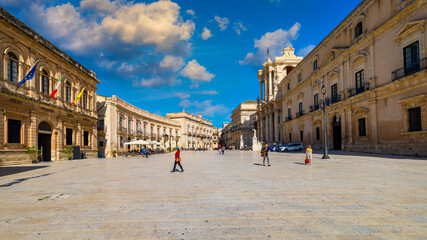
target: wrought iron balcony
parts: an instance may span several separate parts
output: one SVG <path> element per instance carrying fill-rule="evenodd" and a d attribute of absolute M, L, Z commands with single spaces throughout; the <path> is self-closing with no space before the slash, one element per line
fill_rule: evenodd
<path fill-rule="evenodd" d="M 334 97 L 333 95 L 330 99 L 330 104 L 332 104 L 340 101 L 341 99 L 340 95 L 335 95 Z"/>
<path fill-rule="evenodd" d="M 365 83 L 362 87 L 350 89 L 348 91 L 348 97 L 351 97 L 364 92 L 370 89 L 369 87 L 369 83 Z"/>
<path fill-rule="evenodd" d="M 427 58 L 423 58 L 425 59 L 421 59 L 418 64 L 413 64 L 415 65 L 410 68 L 407 68 L 403 67 L 396 70 L 391 73 L 391 80 L 394 81 L 399 79 L 410 75 L 423 70 L 427 68 Z"/>
<path fill-rule="evenodd" d="M 318 104 L 316 105 L 312 105 L 308 108 L 310 108 L 310 112 L 316 111 L 316 110 L 320 109 L 320 105 Z"/>
<path fill-rule="evenodd" d="M 292 119 L 292 117 L 291 116 L 287 116 L 285 119 L 285 121 L 291 121 Z"/>
<path fill-rule="evenodd" d="M 296 118 L 300 117 L 304 115 L 304 110 L 301 111 L 296 113 Z"/>

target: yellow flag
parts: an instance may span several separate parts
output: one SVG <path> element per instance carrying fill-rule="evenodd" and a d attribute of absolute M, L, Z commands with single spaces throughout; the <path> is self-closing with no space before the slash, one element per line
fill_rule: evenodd
<path fill-rule="evenodd" d="M 81 96 L 82 96 L 85 89 L 85 87 L 84 87 L 75 100 L 75 102 L 74 100 L 72 104 L 74 104 L 80 100 Z"/>

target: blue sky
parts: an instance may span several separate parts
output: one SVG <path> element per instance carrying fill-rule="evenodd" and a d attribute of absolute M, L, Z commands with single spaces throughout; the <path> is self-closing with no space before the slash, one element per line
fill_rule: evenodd
<path fill-rule="evenodd" d="M 256 100 L 259 90 L 257 71 L 266 57 L 266 48 L 269 47 L 271 57 L 279 56 L 282 49 L 290 45 L 294 47 L 298 56 L 304 56 L 328 34 L 359 4 L 362 0 L 291 0 L 188 0 L 166 1 L 86 0 L 74 1 L 28 0 L 0 0 L 0 5 L 19 19 L 88 68 L 96 72 L 98 78 L 101 82 L 98 86 L 98 94 L 109 96 L 115 95 L 145 110 L 162 115 L 167 113 L 185 110 L 195 114 L 202 113 L 205 118 L 213 121 L 214 126 L 221 126 L 223 122 L 230 120 L 231 111 L 243 101 Z"/>

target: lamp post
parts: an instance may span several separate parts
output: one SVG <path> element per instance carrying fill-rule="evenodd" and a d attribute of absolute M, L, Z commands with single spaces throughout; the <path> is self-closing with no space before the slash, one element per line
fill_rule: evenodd
<path fill-rule="evenodd" d="M 321 90 L 321 92 L 323 96 L 323 106 L 324 124 L 324 154 L 322 158 L 325 159 L 329 159 L 327 148 L 327 131 L 326 114 L 326 104 L 325 100 L 326 88 L 324 84 L 323 83 Z"/>

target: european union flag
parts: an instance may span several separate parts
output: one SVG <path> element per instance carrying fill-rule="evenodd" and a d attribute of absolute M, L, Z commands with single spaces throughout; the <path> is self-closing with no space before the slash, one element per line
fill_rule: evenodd
<path fill-rule="evenodd" d="M 30 80 L 34 77 L 37 64 L 39 63 L 37 61 L 36 63 L 30 71 L 25 77 L 23 80 L 18 83 L 18 85 L 17 89 L 28 80 Z"/>

